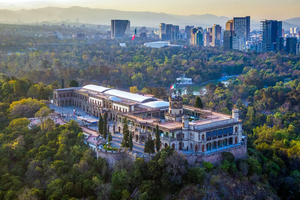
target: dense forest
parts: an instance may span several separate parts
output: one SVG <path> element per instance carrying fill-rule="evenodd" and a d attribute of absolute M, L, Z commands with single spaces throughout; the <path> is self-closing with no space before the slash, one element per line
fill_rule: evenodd
<path fill-rule="evenodd" d="M 194 47 L 153 49 L 137 46 L 119 47 L 115 41 L 100 41 L 93 45 L 49 47 L 32 52 L 23 54 L 13 53 L 9 55 L 5 52 L 0 53 L 0 146 L 0 199 L 129 199 L 133 193 L 135 199 L 208 199 L 300 199 L 300 110 L 300 56 L 268 53 L 264 54 L 239 52 L 225 52 L 219 49 Z M 28 119 L 45 108 L 47 100 L 52 97 L 52 89 L 59 88 L 62 78 L 66 82 L 65 87 L 71 86 L 75 81 L 82 85 L 90 82 L 113 87 L 152 94 L 159 98 L 166 98 L 168 92 L 166 88 L 173 84 L 176 78 L 184 74 L 199 83 L 218 78 L 225 74 L 241 74 L 227 85 L 221 83 L 206 85 L 207 93 L 200 98 L 204 108 L 228 114 L 234 108 L 240 109 L 240 115 L 243 121 L 244 134 L 248 134 L 248 158 L 235 160 L 232 154 L 224 153 L 222 165 L 217 166 L 207 163 L 190 165 L 176 152 L 168 148 L 156 154 L 153 160 L 146 163 L 140 158 L 134 162 L 126 159 L 119 162 L 113 167 L 109 167 L 105 159 L 100 158 L 97 160 L 84 142 L 81 128 L 74 121 L 62 126 L 55 125 L 54 121 L 46 120 L 42 127 L 28 128 Z M 195 105 L 196 98 L 193 94 L 183 95 L 184 104 Z M 285 81 L 287 77 L 292 80 Z"/>

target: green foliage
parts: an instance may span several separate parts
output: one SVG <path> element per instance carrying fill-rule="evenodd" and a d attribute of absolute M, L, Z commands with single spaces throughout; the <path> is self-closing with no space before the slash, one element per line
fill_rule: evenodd
<path fill-rule="evenodd" d="M 224 160 L 222 164 L 220 165 L 220 169 L 224 171 L 229 172 L 231 173 L 236 172 L 238 171 L 234 162 L 230 162 L 229 160 Z"/>
<path fill-rule="evenodd" d="M 248 158 L 246 162 L 247 162 L 247 164 L 249 167 L 249 173 L 250 175 L 254 174 L 258 174 L 258 175 L 262 173 L 262 168 L 258 160 L 255 159 L 251 157 L 249 158 Z"/>
<path fill-rule="evenodd" d="M 195 107 L 198 108 L 203 108 L 203 104 L 201 98 L 198 96 L 197 95 L 195 102 Z"/>
<path fill-rule="evenodd" d="M 107 138 L 108 130 L 107 125 L 108 127 L 107 120 L 108 114 L 106 113 L 104 113 L 103 129 L 103 138 L 106 139 Z"/>
<path fill-rule="evenodd" d="M 61 82 L 61 88 L 65 88 L 64 83 L 64 79 L 62 79 Z"/>
<path fill-rule="evenodd" d="M 187 177 L 187 181 L 190 183 L 198 184 L 202 182 L 204 180 L 205 176 L 205 170 L 202 168 L 197 167 L 193 168 L 189 168 L 188 170 Z"/>
<path fill-rule="evenodd" d="M 235 158 L 233 154 L 229 152 L 222 152 L 223 161 L 227 160 L 227 161 L 231 162 L 231 163 L 235 161 Z"/>
<path fill-rule="evenodd" d="M 122 147 L 128 148 L 129 146 L 129 137 L 128 122 L 126 116 L 123 123 L 123 136 L 124 134 L 122 142 Z"/>
<path fill-rule="evenodd" d="M 154 141 L 152 139 L 150 135 L 148 138 L 148 139 L 145 144 L 144 151 L 145 153 L 149 153 L 149 156 L 151 153 L 155 153 Z"/>
<path fill-rule="evenodd" d="M 133 148 L 133 140 L 132 133 L 130 133 L 129 140 L 129 148 L 131 152 Z"/>
<path fill-rule="evenodd" d="M 69 83 L 69 87 L 79 87 L 79 83 L 77 81 L 73 80 L 72 79 Z"/>
<path fill-rule="evenodd" d="M 156 151 L 159 152 L 160 151 L 161 143 L 159 129 L 158 125 L 157 124 L 155 132 L 156 142 L 155 140 Z"/>
<path fill-rule="evenodd" d="M 203 166 L 209 173 L 213 168 L 214 167 L 212 163 L 208 162 L 203 162 Z"/>
<path fill-rule="evenodd" d="M 98 126 L 98 131 L 100 135 L 103 135 L 103 122 L 104 124 L 102 116 L 102 114 L 99 119 Z"/>
<path fill-rule="evenodd" d="M 110 132 L 109 133 L 108 138 L 108 142 L 111 142 L 112 140 L 112 136 Z"/>

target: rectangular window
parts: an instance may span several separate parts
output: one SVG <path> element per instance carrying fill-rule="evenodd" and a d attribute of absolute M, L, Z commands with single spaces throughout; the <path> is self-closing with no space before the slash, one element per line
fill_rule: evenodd
<path fill-rule="evenodd" d="M 223 135 L 225 135 L 225 137 L 228 133 L 228 131 L 226 127 L 224 130 L 223 128 Z"/>
<path fill-rule="evenodd" d="M 218 137 L 222 137 L 223 132 L 221 128 L 219 131 L 218 129 Z"/>
<path fill-rule="evenodd" d="M 217 131 L 213 131 L 213 136 L 214 138 L 217 137 Z"/>
<path fill-rule="evenodd" d="M 207 132 L 206 135 L 207 140 L 210 140 L 211 138 L 211 132 Z"/>
<path fill-rule="evenodd" d="M 228 133 L 231 134 L 233 133 L 233 127 L 229 127 L 228 129 Z"/>

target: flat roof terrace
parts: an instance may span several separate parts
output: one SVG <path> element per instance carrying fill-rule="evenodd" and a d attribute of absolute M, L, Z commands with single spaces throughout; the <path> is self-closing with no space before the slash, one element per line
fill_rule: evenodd
<path fill-rule="evenodd" d="M 227 115 L 219 113 L 212 112 L 210 113 L 206 116 L 207 117 L 196 121 L 195 121 L 188 123 L 191 125 L 201 125 L 208 124 L 210 123 L 223 121 L 231 119 L 231 116 L 229 115 Z"/>
<path fill-rule="evenodd" d="M 166 123 L 161 123 L 160 122 L 159 127 L 165 128 L 171 130 L 181 129 L 182 128 L 182 124 L 178 122 L 164 122 Z"/>

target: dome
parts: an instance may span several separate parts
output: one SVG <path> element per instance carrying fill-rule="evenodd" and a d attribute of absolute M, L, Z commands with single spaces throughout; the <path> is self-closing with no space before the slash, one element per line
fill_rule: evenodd
<path fill-rule="evenodd" d="M 115 96 L 112 96 L 108 98 L 111 100 L 114 101 L 122 101 L 122 100 Z"/>
<path fill-rule="evenodd" d="M 152 108 L 158 109 L 162 108 L 166 108 L 169 107 L 169 103 L 165 101 L 151 101 L 153 102 L 144 103 L 141 105 L 146 106 Z"/>

